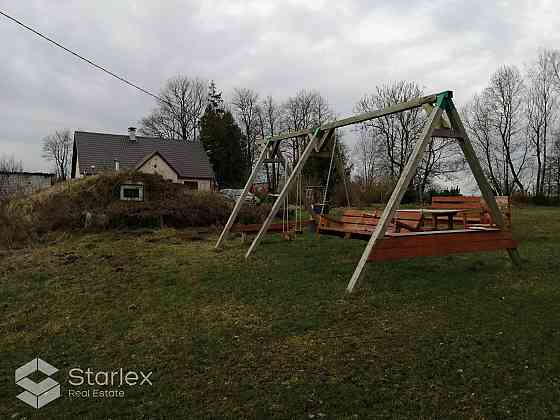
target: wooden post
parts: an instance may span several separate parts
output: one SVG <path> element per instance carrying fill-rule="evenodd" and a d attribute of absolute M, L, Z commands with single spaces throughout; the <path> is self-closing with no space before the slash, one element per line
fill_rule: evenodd
<path fill-rule="evenodd" d="M 300 172 L 314 149 L 320 133 L 318 128 L 310 139 L 308 144 L 292 171 L 287 181 L 275 202 L 270 212 L 257 235 L 254 239 L 244 258 L 248 258 L 259 243 L 263 236 L 267 231 L 269 226 L 279 210 L 287 194 L 292 183 Z"/>
<path fill-rule="evenodd" d="M 351 293 L 361 278 L 370 253 L 379 240 L 383 238 L 392 219 L 403 197 L 427 146 L 432 139 L 432 133 L 435 127 L 439 124 L 443 111 L 440 106 L 435 106 L 432 111 L 421 135 L 401 175 L 388 203 L 383 212 L 374 232 L 370 238 L 368 243 L 354 272 L 347 286 L 347 292 Z"/>
<path fill-rule="evenodd" d="M 248 192 L 252 185 L 256 176 L 266 157 L 269 147 L 270 143 L 267 142 L 264 146 L 262 151 L 252 172 L 240 196 L 237 201 L 231 214 L 215 246 L 215 250 L 219 248 L 237 217 L 238 213 L 243 205 Z"/>
<path fill-rule="evenodd" d="M 499 209 L 492 190 L 486 178 L 463 124 L 459 114 L 451 100 L 449 100 L 447 113 L 453 128 L 461 133 L 462 137 L 458 140 L 461 148 L 480 189 L 483 197 L 488 207 L 494 223 L 502 230 L 506 228 L 506 224 L 503 215 Z M 521 257 L 516 249 L 508 249 L 508 253 L 513 264 L 518 266 L 522 265 Z"/>

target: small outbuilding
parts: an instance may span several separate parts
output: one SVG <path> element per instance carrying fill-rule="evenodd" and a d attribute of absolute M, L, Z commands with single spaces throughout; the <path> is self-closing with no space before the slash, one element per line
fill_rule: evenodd
<path fill-rule="evenodd" d="M 4 172 L 0 171 L 0 200 L 4 198 L 12 196 L 16 194 L 30 194 L 53 185 L 55 178 L 55 174 L 51 173 L 37 172 Z"/>

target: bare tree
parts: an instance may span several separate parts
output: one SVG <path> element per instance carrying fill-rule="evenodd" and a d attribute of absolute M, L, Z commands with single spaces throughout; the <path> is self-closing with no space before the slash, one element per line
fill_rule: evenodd
<path fill-rule="evenodd" d="M 153 110 L 151 114 L 141 120 L 140 132 L 145 135 L 170 139 L 177 139 L 187 141 L 197 141 L 198 124 L 207 104 L 207 82 L 198 78 L 191 79 L 183 75 L 179 75 L 169 80 L 160 93 L 157 108 Z"/>
<path fill-rule="evenodd" d="M 551 181 L 550 183 L 552 191 L 550 195 L 555 195 L 557 200 L 560 200 L 560 131 L 555 132 L 555 138 L 552 144 L 551 151 L 551 155 L 549 161 L 549 173 Z"/>
<path fill-rule="evenodd" d="M 361 136 L 367 135 L 370 142 L 375 143 L 371 150 L 376 151 L 378 163 L 377 177 L 385 176 L 394 181 L 400 176 L 411 154 L 415 144 L 427 120 L 425 113 L 420 107 L 404 112 L 385 116 L 362 124 L 360 128 Z M 434 139 L 429 146 L 415 174 L 413 186 L 420 197 L 435 177 L 442 176 L 451 176 L 458 170 L 462 161 L 458 157 L 458 151 L 451 141 L 440 139 Z M 414 99 L 423 95 L 421 88 L 415 82 L 399 81 L 377 87 L 375 93 L 364 95 L 355 107 L 355 111 L 360 113 L 372 111 Z"/>
<path fill-rule="evenodd" d="M 9 156 L 3 155 L 0 159 L 0 201 L 4 198 L 9 195 L 10 191 L 8 191 L 8 184 L 10 181 L 10 175 L 14 173 L 23 171 L 23 166 L 22 161 L 17 161 L 14 156 Z"/>
<path fill-rule="evenodd" d="M 531 66 L 528 71 L 529 87 L 528 91 L 527 114 L 527 135 L 531 142 L 534 149 L 536 164 L 536 171 L 535 194 L 550 195 L 551 180 L 547 173 L 548 167 L 548 158 L 552 124 L 557 110 L 557 100 L 554 94 L 554 79 L 555 73 L 552 59 L 553 55 L 551 51 L 541 50 L 536 60 Z M 549 188 L 545 191 L 546 185 Z"/>
<path fill-rule="evenodd" d="M 42 149 L 42 157 L 46 160 L 54 164 L 58 180 L 67 180 L 70 158 L 70 154 L 73 143 L 71 131 L 66 129 L 64 130 L 58 130 L 54 133 L 45 137 L 43 140 Z"/>
<path fill-rule="evenodd" d="M 363 124 L 370 128 L 371 140 L 380 142 L 379 149 L 383 151 L 382 161 L 384 168 L 392 178 L 396 178 L 400 175 L 412 151 L 416 139 L 421 131 L 426 120 L 423 110 L 418 108 L 406 112 L 385 116 Z M 422 90 L 413 82 L 400 81 L 391 84 L 387 84 L 377 87 L 375 93 L 364 95 L 355 108 L 356 112 L 368 112 L 390 106 L 400 102 L 404 102 L 422 96 Z"/>
<path fill-rule="evenodd" d="M 489 87 L 484 92 L 485 98 L 488 102 L 492 124 L 499 136 L 503 154 L 504 194 L 509 195 L 516 187 L 524 193 L 525 187 L 522 181 L 523 172 L 527 169 L 529 145 L 522 132 L 524 96 L 525 91 L 524 84 L 521 74 L 515 66 L 501 66 L 491 78 Z"/>
<path fill-rule="evenodd" d="M 354 159 L 356 163 L 356 170 L 358 178 L 361 181 L 362 187 L 367 188 L 373 186 L 375 180 L 380 174 L 379 169 L 377 165 L 380 154 L 377 146 L 380 141 L 372 141 L 371 134 L 367 126 L 361 126 L 358 131 L 359 136 L 353 150 Z"/>
<path fill-rule="evenodd" d="M 504 167 L 502 148 L 495 133 L 490 115 L 491 111 L 488 104 L 482 95 L 475 94 L 472 100 L 466 105 L 462 111 L 464 121 L 480 161 L 482 167 L 488 180 L 498 195 L 504 195 L 504 184 L 505 180 L 502 169 Z"/>
<path fill-rule="evenodd" d="M 270 137 L 274 136 L 279 128 L 281 115 L 281 109 L 277 102 L 269 94 L 257 107 L 258 135 L 262 138 Z M 280 165 L 276 163 L 272 163 L 270 168 L 268 164 L 266 167 L 266 172 L 267 180 L 270 191 L 276 191 L 278 187 L 278 182 L 280 174 Z"/>
<path fill-rule="evenodd" d="M 550 50 L 545 50 L 549 61 L 552 67 L 552 70 L 556 87 L 556 88 L 560 93 L 560 51 L 556 49 L 548 49 Z"/>
<path fill-rule="evenodd" d="M 280 105 L 275 101 L 273 97 L 269 95 L 263 100 L 259 106 L 259 111 L 261 130 L 261 134 L 263 137 L 268 136 L 273 136 L 277 133 L 280 128 L 280 123 L 282 112 Z"/>
<path fill-rule="evenodd" d="M 9 173 L 22 172 L 23 170 L 23 164 L 21 160 L 16 160 L 14 156 L 9 156 L 3 155 L 0 159 L 0 173 L 11 174 Z"/>
<path fill-rule="evenodd" d="M 289 97 L 284 103 L 282 107 L 282 126 L 284 131 L 298 131 L 303 129 L 317 127 L 330 120 L 334 117 L 334 112 L 326 99 L 317 90 L 299 90 L 294 97 Z M 290 147 L 286 152 L 293 164 L 298 160 L 303 148 L 305 147 L 308 141 L 307 137 L 292 139 Z"/>
<path fill-rule="evenodd" d="M 311 122 L 315 126 L 319 126 L 325 122 L 330 120 L 334 118 L 334 112 L 328 102 L 326 98 L 321 95 L 318 91 L 314 91 L 314 98 L 312 104 Z"/>
<path fill-rule="evenodd" d="M 334 117 L 334 113 L 327 100 L 317 90 L 308 90 L 302 89 L 296 93 L 296 95 L 288 98 L 283 105 L 283 126 L 284 130 L 295 131 L 320 125 L 325 122 L 330 120 Z"/>
<path fill-rule="evenodd" d="M 257 92 L 247 88 L 236 88 L 231 102 L 233 107 L 234 112 L 240 122 L 243 134 L 245 138 L 245 155 L 249 169 L 253 166 L 255 159 L 255 142 L 258 135 L 259 117 L 258 107 L 259 103 L 259 96 Z"/>
<path fill-rule="evenodd" d="M 526 173 L 529 168 L 529 162 L 530 142 L 527 137 L 526 120 L 525 95 L 526 91 L 521 74 L 515 66 L 502 66 L 492 75 L 489 85 L 482 93 L 475 96 L 465 109 L 465 119 L 467 128 L 472 136 L 486 173 L 497 194 L 509 195 L 517 189 L 523 192 L 527 189 L 524 183 L 527 179 Z"/>

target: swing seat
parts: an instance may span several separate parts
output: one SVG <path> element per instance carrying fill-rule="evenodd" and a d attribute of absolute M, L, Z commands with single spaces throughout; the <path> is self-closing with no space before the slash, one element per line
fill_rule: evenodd
<path fill-rule="evenodd" d="M 378 243 L 369 254 L 368 261 L 373 262 L 388 261 L 427 256 L 443 256 L 456 253 L 478 252 L 516 249 L 518 245 L 509 231 L 503 231 L 496 228 L 474 227 L 461 230 L 434 231 L 401 233 L 389 232 Z"/>
<path fill-rule="evenodd" d="M 380 216 L 375 212 L 366 212 L 362 210 L 347 209 L 343 211 L 342 216 L 338 219 L 322 215 L 317 216 L 317 233 L 337 236 L 341 236 L 349 238 L 353 237 L 357 238 L 370 237 L 378 223 Z"/>
<path fill-rule="evenodd" d="M 263 225 L 261 224 L 235 224 L 231 226 L 230 232 L 235 233 L 258 233 Z M 302 231 L 300 229 L 296 229 L 296 221 L 285 224 L 281 223 L 275 223 L 271 224 L 267 231 L 275 233 L 280 232 L 287 230 L 295 230 L 298 232 Z M 301 224 L 305 226 L 311 223 L 311 221 L 301 221 Z"/>
<path fill-rule="evenodd" d="M 351 238 L 366 239 L 370 237 L 375 229 L 380 218 L 380 214 L 376 211 L 372 212 L 368 212 L 361 210 L 349 209 L 344 211 L 339 219 L 335 219 L 327 216 L 319 216 L 317 224 L 317 233 L 338 236 L 342 236 L 346 238 Z M 421 231 L 423 222 L 423 216 L 421 212 L 399 210 L 389 227 L 388 231 L 393 232 L 401 232 L 401 230 L 412 232 L 416 232 Z"/>

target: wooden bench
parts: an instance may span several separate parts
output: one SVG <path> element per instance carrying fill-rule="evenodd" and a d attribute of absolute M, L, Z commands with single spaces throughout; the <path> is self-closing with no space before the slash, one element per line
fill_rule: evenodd
<path fill-rule="evenodd" d="M 369 212 L 361 210 L 349 209 L 344 210 L 340 218 L 336 219 L 329 216 L 318 216 L 317 229 L 317 234 L 327 234 L 349 238 L 362 238 L 371 236 L 377 225 L 381 215 L 378 211 Z M 411 231 L 420 231 L 422 227 L 423 217 L 421 212 L 416 212 L 403 210 L 399 210 L 392 222 L 389 228 L 390 231 L 399 232 L 402 230 Z"/>
<path fill-rule="evenodd" d="M 423 214 L 418 211 L 398 210 L 394 219 L 393 222 L 395 225 L 395 232 L 399 232 L 403 229 L 412 232 L 417 232 L 421 231 L 423 226 L 424 220 Z"/>
<path fill-rule="evenodd" d="M 454 218 L 454 222 L 463 224 L 464 228 L 470 225 L 491 225 L 493 224 L 488 207 L 482 197 L 476 196 L 433 196 L 430 208 L 435 209 L 459 209 L 464 210 L 458 216 Z M 509 196 L 496 196 L 495 198 L 500 210 L 504 215 L 507 227 L 511 227 L 511 201 Z"/>
<path fill-rule="evenodd" d="M 435 209 L 459 209 L 466 210 L 454 218 L 454 222 L 463 224 L 463 226 L 467 226 L 469 224 L 481 224 L 484 220 L 484 209 L 481 202 L 481 197 L 475 196 L 433 196 L 430 208 Z"/>
<path fill-rule="evenodd" d="M 511 196 L 495 196 L 496 204 L 497 202 L 498 207 L 504 216 L 507 228 L 511 228 L 512 222 L 512 213 Z M 489 211 L 485 201 L 482 199 L 482 203 L 487 212 L 488 218 L 491 222 L 491 219 Z"/>

